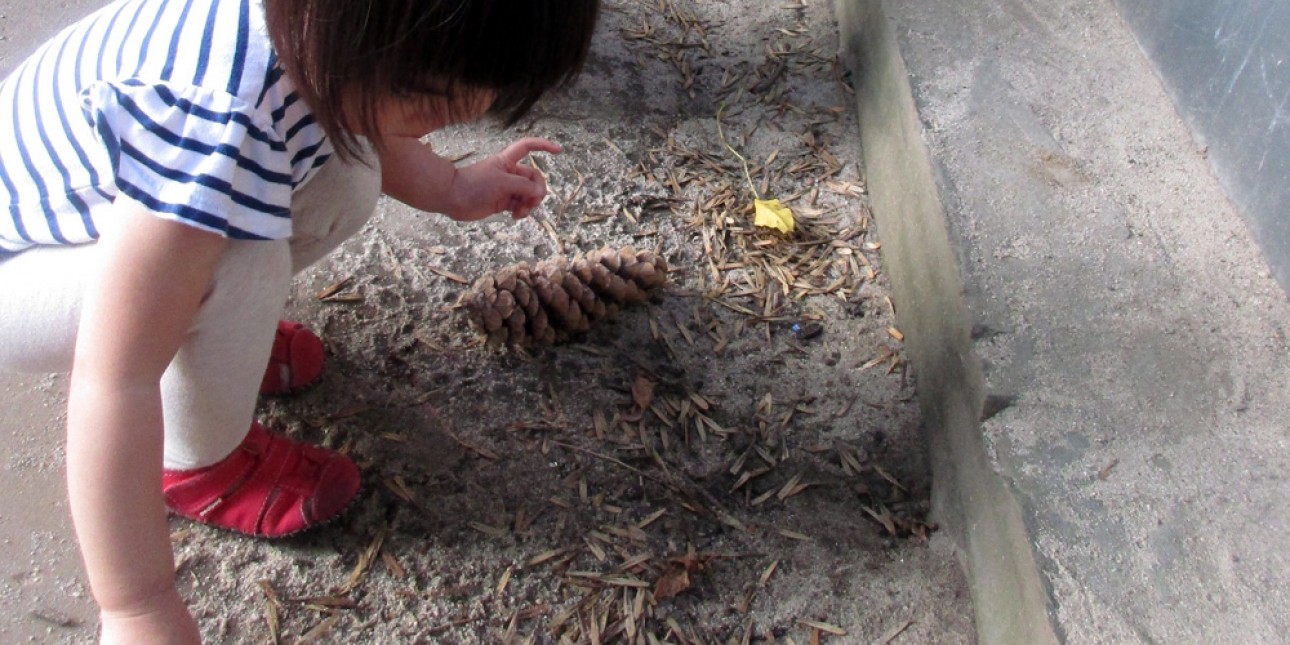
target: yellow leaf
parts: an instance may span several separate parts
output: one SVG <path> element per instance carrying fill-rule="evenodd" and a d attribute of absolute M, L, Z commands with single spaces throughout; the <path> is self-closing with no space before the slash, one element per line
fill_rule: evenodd
<path fill-rule="evenodd" d="M 795 226 L 795 221 L 791 210 L 780 203 L 778 199 L 768 200 L 759 199 L 754 201 L 755 211 L 754 225 L 764 227 L 773 228 L 785 233 L 793 233 Z"/>

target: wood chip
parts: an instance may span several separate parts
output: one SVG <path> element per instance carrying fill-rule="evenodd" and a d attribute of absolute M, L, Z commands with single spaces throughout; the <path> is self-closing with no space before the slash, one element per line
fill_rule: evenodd
<path fill-rule="evenodd" d="M 477 531 L 496 538 L 505 537 L 510 533 L 508 529 L 496 527 L 477 522 L 469 522 L 468 526 Z"/>
<path fill-rule="evenodd" d="M 598 572 L 590 571 L 570 571 L 565 574 L 567 577 L 579 579 L 616 587 L 648 589 L 651 585 L 647 582 L 631 576 L 619 576 L 605 575 Z"/>
<path fill-rule="evenodd" d="M 705 398 L 699 394 L 694 392 L 689 392 L 687 395 L 694 405 L 704 412 L 708 412 L 711 408 L 711 403 Z"/>
<path fill-rule="evenodd" d="M 515 641 L 518 624 L 519 612 L 517 611 L 512 614 L 501 640 L 504 645 L 512 645 Z"/>
<path fill-rule="evenodd" d="M 759 587 L 765 587 L 771 577 L 776 571 L 780 561 L 778 560 L 774 560 L 763 573 L 758 582 Z"/>
<path fill-rule="evenodd" d="M 861 508 L 882 525 L 891 537 L 897 535 L 898 531 L 890 512 L 886 507 L 882 507 L 881 513 L 866 505 L 862 505 Z"/>
<path fill-rule="evenodd" d="M 330 633 L 340 618 L 340 614 L 334 614 L 326 619 L 303 635 L 296 643 L 296 645 L 307 645 L 318 642 L 325 642 L 324 640 Z"/>
<path fill-rule="evenodd" d="M 688 571 L 683 568 L 674 568 L 661 576 L 654 588 L 653 597 L 655 601 L 676 597 L 690 588 L 690 580 Z"/>
<path fill-rule="evenodd" d="M 857 475 L 863 472 L 863 468 L 858 459 L 853 453 L 851 449 L 838 446 L 838 452 L 844 471 L 849 471 L 849 474 Z"/>
<path fill-rule="evenodd" d="M 638 375 L 633 382 L 632 389 L 633 402 L 635 403 L 639 410 L 643 411 L 649 408 L 654 396 L 654 382 L 643 375 Z"/>
<path fill-rule="evenodd" d="M 607 559 L 607 553 L 603 548 L 592 539 L 584 537 L 584 541 L 593 555 L 598 561 L 603 562 Z"/>
<path fill-rule="evenodd" d="M 345 593 L 356 588 L 361 580 L 365 577 L 375 559 L 380 552 L 388 532 L 388 526 L 382 526 L 367 548 L 362 551 L 355 566 L 343 587 Z"/>
<path fill-rule="evenodd" d="M 275 645 L 280 642 L 280 622 L 279 613 L 281 608 L 281 604 L 273 588 L 267 580 L 260 580 L 258 583 L 266 598 L 265 607 L 266 621 L 269 633 L 269 641 Z"/>
<path fill-rule="evenodd" d="M 315 610 L 324 611 L 328 611 L 342 609 L 353 609 L 358 606 L 357 601 L 351 599 L 347 597 L 332 595 L 328 596 L 300 599 L 299 602 L 305 606 Z"/>
<path fill-rule="evenodd" d="M 406 571 L 394 556 L 385 550 L 381 550 L 381 554 L 382 561 L 390 575 L 396 578 L 402 578 L 406 576 Z"/>
<path fill-rule="evenodd" d="M 365 299 L 360 293 L 343 293 L 328 297 L 321 301 L 332 304 L 348 304 L 361 302 Z"/>
<path fill-rule="evenodd" d="M 513 565 L 504 571 L 495 589 L 495 596 L 500 597 L 503 595 L 510 581 L 514 569 Z"/>
<path fill-rule="evenodd" d="M 27 615 L 32 618 L 47 624 L 63 628 L 74 628 L 83 625 L 82 621 L 64 613 L 56 609 L 46 607 L 44 608 L 36 608 L 29 611 Z"/>
<path fill-rule="evenodd" d="M 788 480 L 779 490 L 776 496 L 780 501 L 784 500 L 800 491 L 797 488 L 803 473 L 798 473 Z"/>
<path fill-rule="evenodd" d="M 628 558 L 615 568 L 619 571 L 630 571 L 635 570 L 655 559 L 653 553 L 645 552 Z"/>
<path fill-rule="evenodd" d="M 1097 478 L 1101 481 L 1106 481 L 1109 477 L 1114 469 L 1119 463 L 1119 459 L 1117 458 L 1111 460 L 1106 466 L 1101 469 L 1097 475 Z"/>
<path fill-rule="evenodd" d="M 668 509 L 664 508 L 656 511 L 637 524 L 637 527 L 643 529 L 653 523 L 666 514 L 667 510 Z"/>
<path fill-rule="evenodd" d="M 478 444 L 464 440 L 451 430 L 444 429 L 454 441 L 468 450 L 486 459 L 493 461 L 497 461 L 499 457 L 496 453 Z"/>
<path fill-rule="evenodd" d="M 593 415 L 593 426 L 597 439 L 603 440 L 607 434 L 609 429 L 609 425 L 603 411 L 596 409 Z"/>
<path fill-rule="evenodd" d="M 388 478 L 383 481 L 384 485 L 399 498 L 404 501 L 411 504 L 416 505 L 417 503 L 400 474 L 395 476 Z"/>
<path fill-rule="evenodd" d="M 874 642 L 874 645 L 886 645 L 897 638 L 902 633 L 912 625 L 914 621 L 910 620 L 907 620 L 887 631 L 884 635 Z"/>
<path fill-rule="evenodd" d="M 897 479 L 882 468 L 880 466 L 874 465 L 874 470 L 887 481 L 897 488 L 902 491 L 908 492 L 908 489 L 900 483 Z"/>
<path fill-rule="evenodd" d="M 639 527 L 633 526 L 629 526 L 626 528 L 622 528 L 611 526 L 606 526 L 601 528 L 607 533 L 638 542 L 648 542 L 648 537 Z"/>
<path fill-rule="evenodd" d="M 803 625 L 832 635 L 843 636 L 847 635 L 846 630 L 842 628 L 832 624 L 809 620 L 801 619 L 798 622 Z"/>
<path fill-rule="evenodd" d="M 743 472 L 732 487 L 729 492 L 733 492 L 742 487 L 750 481 L 756 478 L 771 472 L 774 468 L 766 467 L 762 468 Z"/>
<path fill-rule="evenodd" d="M 748 532 L 748 528 L 736 518 L 724 512 L 718 512 L 718 521 L 731 527 L 743 532 Z"/>
<path fill-rule="evenodd" d="M 324 301 L 334 296 L 346 287 L 347 287 L 352 280 L 352 277 L 347 277 L 319 291 L 315 296 L 317 300 Z"/>
<path fill-rule="evenodd" d="M 548 562 L 568 552 L 568 548 L 562 548 L 544 552 L 530 559 L 523 564 L 524 568 L 529 568 L 538 566 Z"/>

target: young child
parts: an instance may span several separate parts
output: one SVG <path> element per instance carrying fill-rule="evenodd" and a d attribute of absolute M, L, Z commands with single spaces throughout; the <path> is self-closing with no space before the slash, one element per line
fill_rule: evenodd
<path fill-rule="evenodd" d="M 346 456 L 269 433 L 252 420 L 257 393 L 283 393 L 311 382 L 322 366 L 322 345 L 309 330 L 280 320 L 291 277 L 360 229 L 381 191 L 417 208 L 468 222 L 505 210 L 523 218 L 547 191 L 542 176 L 520 161 L 533 152 L 559 153 L 556 143 L 524 138 L 494 156 L 459 170 L 420 142 L 421 135 L 492 112 L 514 123 L 546 91 L 570 81 L 586 56 L 597 13 L 596 0 L 117 0 L 53 38 L 0 84 L 0 239 L 0 368 L 70 372 L 67 462 L 71 509 L 90 585 L 101 612 L 101 641 L 116 643 L 198 642 L 199 632 L 176 590 L 165 511 L 245 534 L 270 538 L 291 534 L 334 518 L 358 491 L 359 472 Z"/>

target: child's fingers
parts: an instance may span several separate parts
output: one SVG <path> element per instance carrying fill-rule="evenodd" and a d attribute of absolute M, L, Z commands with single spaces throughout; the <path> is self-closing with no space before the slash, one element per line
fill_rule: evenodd
<path fill-rule="evenodd" d="M 518 175 L 512 174 L 503 179 L 498 186 L 498 192 L 494 193 L 501 199 L 497 203 L 506 205 L 508 211 L 514 206 L 521 206 L 532 203 L 540 203 L 547 193 L 544 183 L 532 181 Z"/>
<path fill-rule="evenodd" d="M 536 152 L 544 152 L 552 154 L 557 154 L 561 153 L 563 149 L 561 145 L 547 139 L 538 137 L 525 137 L 513 143 L 512 146 L 518 147 L 522 148 L 525 154 Z"/>
<path fill-rule="evenodd" d="M 512 193 L 508 200 L 509 207 L 505 210 L 510 210 L 514 219 L 520 219 L 527 215 L 541 204 L 547 193 L 544 185 L 536 186 L 530 182 L 529 187 L 532 188 L 536 187 L 538 190 L 530 190 Z"/>
<path fill-rule="evenodd" d="M 561 146 L 549 140 L 537 137 L 525 137 L 507 146 L 500 154 L 508 167 L 517 167 L 520 161 L 533 152 L 544 152 L 552 154 L 559 154 L 562 150 Z"/>
<path fill-rule="evenodd" d="M 527 216 L 541 203 L 541 199 L 526 199 L 517 197 L 512 200 L 512 207 L 507 210 L 511 211 L 513 219 L 519 220 Z"/>
<path fill-rule="evenodd" d="M 545 186 L 545 178 L 538 169 L 524 164 L 518 164 L 513 168 L 513 173 L 522 177 L 531 182 Z"/>
<path fill-rule="evenodd" d="M 536 169 L 530 168 L 526 170 L 519 170 L 512 176 L 513 182 L 510 188 L 512 192 L 526 198 L 535 198 L 539 200 L 547 194 L 547 186 L 543 177 Z"/>

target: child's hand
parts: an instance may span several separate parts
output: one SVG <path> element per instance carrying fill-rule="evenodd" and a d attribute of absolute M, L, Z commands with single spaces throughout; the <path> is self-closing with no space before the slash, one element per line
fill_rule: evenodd
<path fill-rule="evenodd" d="M 533 152 L 561 153 L 561 146 L 545 139 L 529 137 L 515 142 L 498 154 L 456 171 L 446 197 L 451 206 L 445 213 L 456 221 L 475 221 L 503 211 L 510 211 L 514 219 L 521 219 L 539 205 L 547 193 L 545 179 L 537 169 L 520 162 Z"/>

